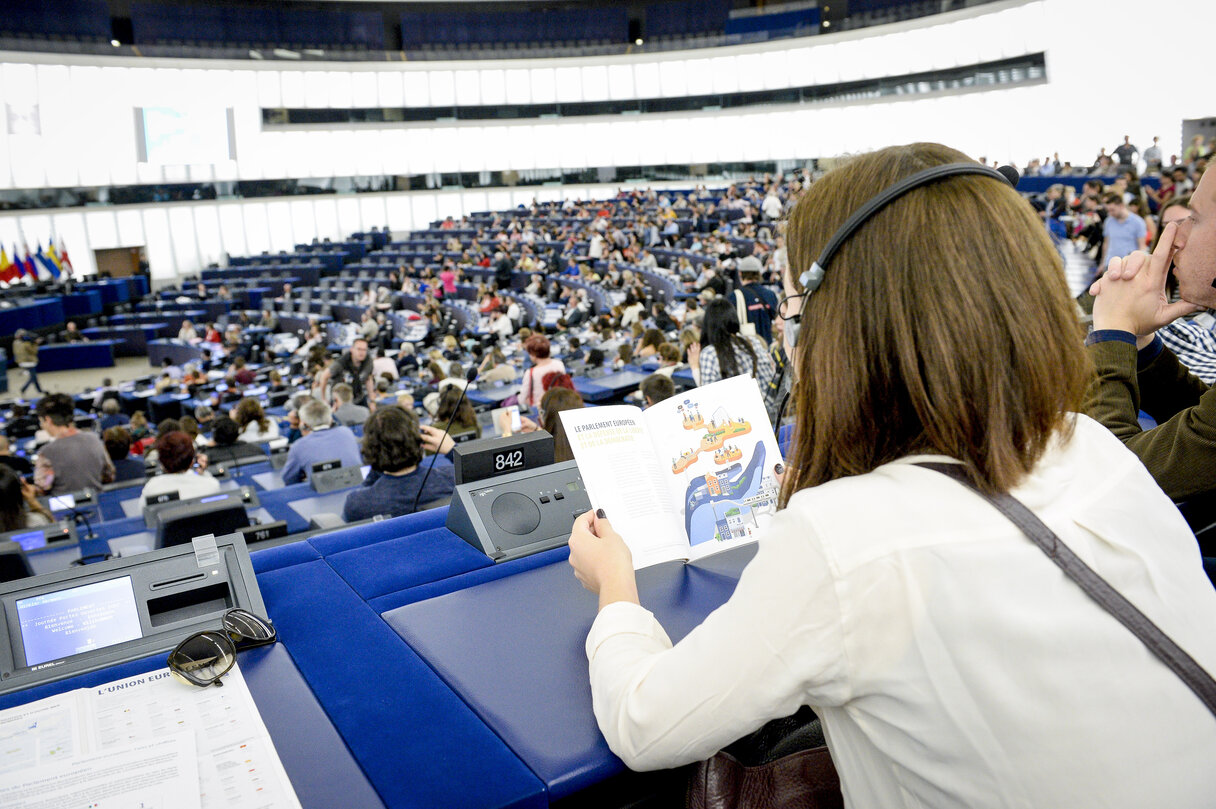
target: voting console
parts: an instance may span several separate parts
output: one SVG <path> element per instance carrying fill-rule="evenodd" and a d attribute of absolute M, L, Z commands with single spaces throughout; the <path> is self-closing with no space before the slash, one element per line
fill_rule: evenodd
<path fill-rule="evenodd" d="M 204 537 L 192 543 L 26 579 L 0 584 L 0 694 L 171 650 L 181 638 L 196 631 L 219 628 L 223 613 L 238 606 L 264 616 L 265 611 L 242 536 L 234 534 L 209 541 Z"/>

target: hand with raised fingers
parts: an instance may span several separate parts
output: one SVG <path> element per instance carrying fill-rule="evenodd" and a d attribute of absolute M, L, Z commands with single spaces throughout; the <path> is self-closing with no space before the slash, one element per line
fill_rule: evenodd
<path fill-rule="evenodd" d="M 1183 301 L 1169 304 L 1166 281 L 1175 249 L 1174 240 L 1178 225 L 1171 223 L 1164 228 L 1157 246 L 1151 255 L 1138 250 L 1124 258 L 1112 258 L 1104 275 L 1091 286 L 1090 291 L 1095 297 L 1093 312 L 1093 323 L 1095 330 L 1118 330 L 1133 333 L 1142 344 L 1150 341 L 1155 331 L 1180 317 L 1197 311 L 1202 307 Z"/>

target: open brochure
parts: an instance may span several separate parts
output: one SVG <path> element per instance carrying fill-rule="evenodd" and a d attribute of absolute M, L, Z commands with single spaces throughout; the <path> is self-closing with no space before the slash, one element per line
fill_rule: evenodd
<path fill-rule="evenodd" d="M 698 559 L 754 540 L 758 530 L 776 510 L 778 488 L 773 467 L 782 460 L 755 378 L 738 376 L 678 394 L 643 411 L 634 406 L 610 406 L 563 411 L 560 415 L 593 508 L 602 508 L 630 548 L 637 570 L 664 561 Z"/>
<path fill-rule="evenodd" d="M 102 809 L 299 809 L 300 805 L 238 666 L 225 675 L 223 688 L 183 685 L 163 669 L 90 688 L 79 689 L 0 712 L 0 807 L 96 807 Z"/>

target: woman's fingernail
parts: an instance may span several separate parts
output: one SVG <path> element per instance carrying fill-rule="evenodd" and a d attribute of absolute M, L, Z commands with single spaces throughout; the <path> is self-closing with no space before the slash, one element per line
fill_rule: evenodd
<path fill-rule="evenodd" d="M 785 469 L 784 464 L 779 462 L 775 465 L 774 470 L 776 474 L 780 475 L 784 473 Z"/>
<path fill-rule="evenodd" d="M 606 514 L 603 508 L 596 509 L 596 517 L 602 519 L 606 519 Z"/>

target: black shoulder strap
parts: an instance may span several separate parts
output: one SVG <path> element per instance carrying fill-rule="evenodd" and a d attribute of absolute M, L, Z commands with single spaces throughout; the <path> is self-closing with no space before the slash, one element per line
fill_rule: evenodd
<path fill-rule="evenodd" d="M 947 475 L 983 497 L 1020 529 L 1071 579 L 1079 585 L 1089 597 L 1137 636 L 1152 653 L 1175 673 L 1193 691 L 1212 713 L 1216 716 L 1216 680 L 1154 623 L 1071 550 L 1068 546 L 1027 507 L 1007 493 L 990 495 L 979 490 L 959 463 L 922 462 L 915 465 Z"/>

